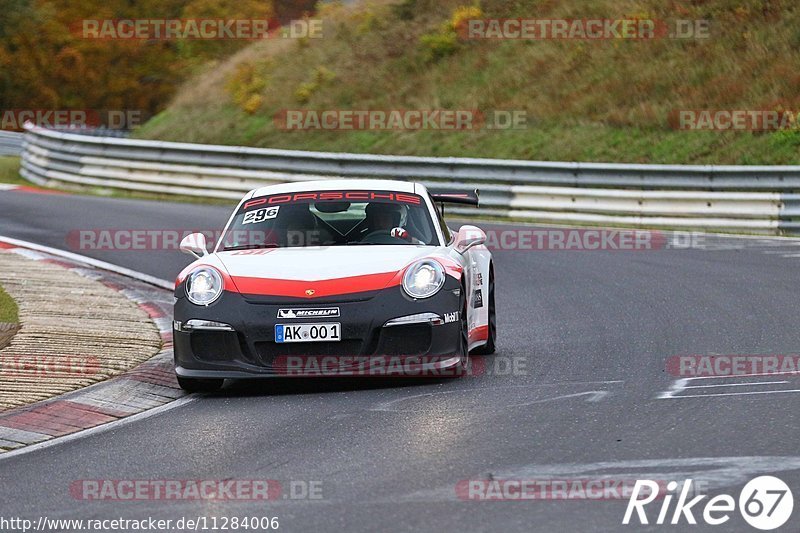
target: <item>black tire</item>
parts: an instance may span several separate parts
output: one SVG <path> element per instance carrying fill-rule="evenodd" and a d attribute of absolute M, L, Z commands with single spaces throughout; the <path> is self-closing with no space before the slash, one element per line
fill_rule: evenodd
<path fill-rule="evenodd" d="M 479 355 L 490 355 L 495 353 L 496 349 L 496 323 L 495 300 L 495 285 L 493 267 L 490 267 L 489 278 L 488 314 L 488 335 L 486 344 L 482 346 L 475 348 L 472 353 Z"/>
<path fill-rule="evenodd" d="M 218 391 L 222 386 L 225 380 L 221 379 L 203 379 L 189 378 L 177 376 L 177 380 L 180 387 L 185 391 L 189 393 L 202 392 L 213 392 Z"/>
<path fill-rule="evenodd" d="M 463 375 L 469 372 L 469 334 L 467 314 L 467 295 L 464 283 L 462 283 L 459 305 L 460 311 L 460 318 L 459 322 L 460 326 L 459 343 L 457 354 L 460 356 L 460 360 L 457 375 Z"/>

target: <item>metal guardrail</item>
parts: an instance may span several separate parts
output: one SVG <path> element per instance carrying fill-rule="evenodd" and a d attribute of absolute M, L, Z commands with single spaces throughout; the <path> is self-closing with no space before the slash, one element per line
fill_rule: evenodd
<path fill-rule="evenodd" d="M 451 188 L 481 188 L 482 209 L 452 208 L 448 211 L 464 215 L 481 214 L 514 219 L 552 223 L 637 226 L 642 227 L 715 230 L 775 234 L 800 232 L 800 185 L 800 166 L 711 166 L 569 163 L 460 158 L 440 158 L 315 152 L 138 140 L 79 135 L 27 125 L 21 162 L 23 177 L 40 184 L 67 184 L 172 194 L 237 199 L 247 190 L 274 183 L 336 177 L 361 177 L 411 179 L 428 184 L 446 184 Z"/>
<path fill-rule="evenodd" d="M 18 156 L 22 153 L 23 134 L 21 133 L 5 131 L 0 131 L 0 156 Z"/>
<path fill-rule="evenodd" d="M 100 137 L 127 138 L 130 134 L 130 130 L 102 127 L 78 126 L 68 126 L 64 127 L 58 127 L 50 128 L 51 130 L 66 133 L 70 133 L 80 135 L 86 135 Z"/>

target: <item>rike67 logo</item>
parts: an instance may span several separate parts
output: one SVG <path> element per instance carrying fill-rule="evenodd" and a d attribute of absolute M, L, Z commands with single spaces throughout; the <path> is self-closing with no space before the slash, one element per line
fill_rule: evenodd
<path fill-rule="evenodd" d="M 692 490 L 692 479 L 685 480 L 681 487 L 675 480 L 667 483 L 665 493 L 659 493 L 660 485 L 652 480 L 637 480 L 630 497 L 622 523 L 628 525 L 635 516 L 640 524 L 650 524 L 645 508 L 657 499 L 662 501 L 655 524 L 698 524 L 695 512 L 709 525 L 722 525 L 729 521 L 737 506 L 740 514 L 749 525 L 760 530 L 773 530 L 785 524 L 792 514 L 794 502 L 792 493 L 787 484 L 777 477 L 769 476 L 760 476 L 748 482 L 739 494 L 738 501 L 728 494 L 722 494 L 712 497 L 700 505 L 707 495 L 697 495 L 689 500 Z M 676 495 L 678 500 L 672 509 L 672 503 Z"/>

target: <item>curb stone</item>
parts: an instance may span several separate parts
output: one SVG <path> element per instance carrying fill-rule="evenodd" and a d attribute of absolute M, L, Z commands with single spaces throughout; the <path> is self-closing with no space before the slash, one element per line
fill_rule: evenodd
<path fill-rule="evenodd" d="M 158 329 L 163 347 L 156 355 L 140 365 L 117 376 L 81 389 L 25 406 L 0 411 L 0 453 L 21 448 L 118 420 L 171 402 L 186 395 L 178 386 L 174 376 L 172 345 L 172 313 L 173 297 L 169 291 L 114 273 L 38 251 L 27 249 L 21 246 L 0 242 L 0 248 L 36 260 L 56 264 L 84 277 L 98 281 L 136 303 L 147 314 Z"/>

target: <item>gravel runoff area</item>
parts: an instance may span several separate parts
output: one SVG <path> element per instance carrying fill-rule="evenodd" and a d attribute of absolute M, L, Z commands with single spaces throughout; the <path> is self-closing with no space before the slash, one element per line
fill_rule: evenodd
<path fill-rule="evenodd" d="M 132 368 L 153 357 L 163 347 L 158 328 L 144 309 L 118 291 L 87 274 L 83 275 L 56 260 L 37 260 L 22 253 L 0 249 L 0 284 L 18 305 L 20 329 L 0 351 L 0 411 L 37 402 L 102 381 Z"/>
<path fill-rule="evenodd" d="M 11 323 L 0 322 L 0 349 L 1 349 L 8 345 L 13 337 L 15 335 L 19 328 L 18 324 Z"/>

